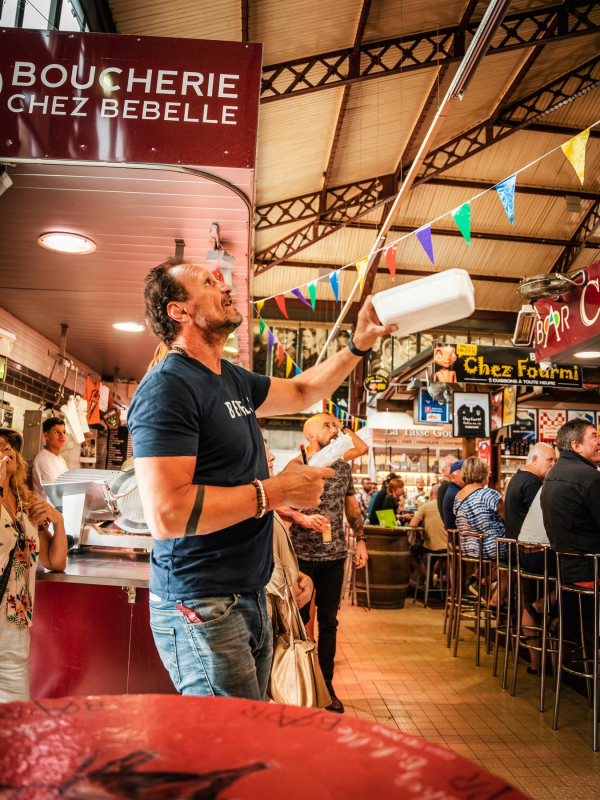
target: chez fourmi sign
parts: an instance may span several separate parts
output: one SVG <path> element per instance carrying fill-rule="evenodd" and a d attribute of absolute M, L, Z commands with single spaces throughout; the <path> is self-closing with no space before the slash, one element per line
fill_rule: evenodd
<path fill-rule="evenodd" d="M 0 29 L 0 159 L 25 158 L 71 159 L 110 162 L 178 164 L 243 168 L 254 168 L 262 51 L 259 44 L 148 37 Z"/>

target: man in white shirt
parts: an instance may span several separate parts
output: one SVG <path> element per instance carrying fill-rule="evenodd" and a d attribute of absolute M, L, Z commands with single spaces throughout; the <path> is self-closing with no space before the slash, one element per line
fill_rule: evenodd
<path fill-rule="evenodd" d="M 47 501 L 47 496 L 42 484 L 52 483 L 58 476 L 69 470 L 66 462 L 59 453 L 66 442 L 66 430 L 64 422 L 58 418 L 54 417 L 45 420 L 42 426 L 45 446 L 35 458 L 33 464 L 33 486 L 35 494 Z"/>

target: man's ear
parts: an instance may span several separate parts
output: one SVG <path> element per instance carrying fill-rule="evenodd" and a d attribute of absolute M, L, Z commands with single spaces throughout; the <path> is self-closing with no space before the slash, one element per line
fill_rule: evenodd
<path fill-rule="evenodd" d="M 181 323 L 187 321 L 187 318 L 189 318 L 189 313 L 185 305 L 180 302 L 173 301 L 168 303 L 166 308 L 168 316 L 173 320 Z"/>

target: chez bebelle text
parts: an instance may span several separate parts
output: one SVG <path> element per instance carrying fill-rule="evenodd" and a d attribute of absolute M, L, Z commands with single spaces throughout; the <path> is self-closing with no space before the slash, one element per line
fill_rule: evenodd
<path fill-rule="evenodd" d="M 13 93 L 6 102 L 10 112 L 80 117 L 98 113 L 98 109 L 89 97 L 78 96 L 79 92 L 90 89 L 96 82 L 105 95 L 100 102 L 99 115 L 106 118 L 121 117 L 125 119 L 159 120 L 181 122 L 237 125 L 237 105 L 223 105 L 222 99 L 238 99 L 237 86 L 240 76 L 235 74 L 157 69 L 122 69 L 113 65 L 100 69 L 93 65 L 88 66 L 84 75 L 79 75 L 79 65 L 73 65 L 70 70 L 62 64 L 49 64 L 39 71 L 34 63 L 17 61 L 14 66 L 11 86 L 28 88 L 28 94 Z M 184 99 L 179 101 L 124 98 L 123 94 L 146 95 L 175 95 Z M 69 88 L 75 90 L 72 95 L 48 93 L 47 89 L 66 92 Z"/>

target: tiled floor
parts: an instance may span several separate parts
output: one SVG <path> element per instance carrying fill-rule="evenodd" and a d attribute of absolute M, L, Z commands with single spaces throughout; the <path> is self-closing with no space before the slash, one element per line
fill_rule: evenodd
<path fill-rule="evenodd" d="M 587 800 L 600 797 L 600 754 L 591 750 L 591 712 L 584 697 L 567 688 L 563 688 L 559 731 L 551 730 L 554 695 L 550 684 L 547 691 L 547 710 L 543 715 L 538 712 L 539 688 L 538 677 L 527 675 L 525 663 L 521 660 L 516 697 L 510 697 L 509 691 L 501 691 L 501 678 L 493 678 L 491 672 L 492 657 L 482 653 L 482 665 L 477 669 L 474 664 L 474 636 L 470 630 L 462 630 L 458 657 L 453 659 L 442 634 L 442 611 L 412 604 L 412 598 L 404 609 L 392 611 L 366 610 L 351 606 L 346 600 L 341 611 L 334 687 L 346 706 L 346 714 L 379 722 L 442 744 L 479 763 L 492 772 L 505 777 L 534 798 L 553 798 Z"/>

